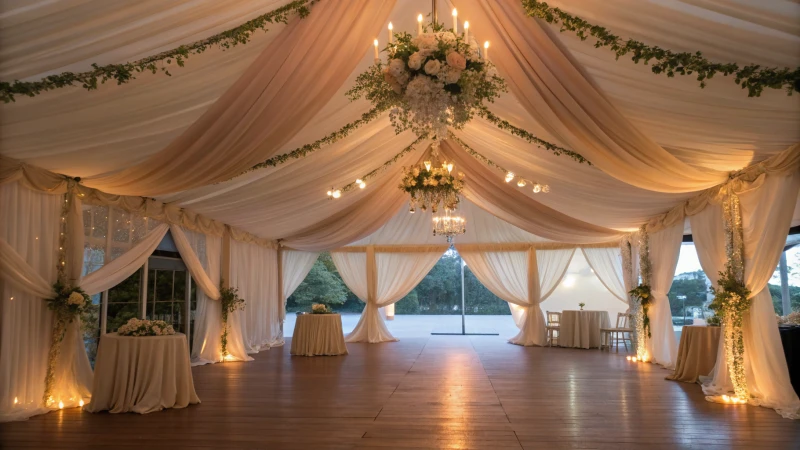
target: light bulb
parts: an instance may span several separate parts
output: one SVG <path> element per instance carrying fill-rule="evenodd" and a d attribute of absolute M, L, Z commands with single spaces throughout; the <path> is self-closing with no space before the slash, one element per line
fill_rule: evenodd
<path fill-rule="evenodd" d="M 362 181 L 359 184 L 359 188 L 362 189 L 364 189 L 366 187 L 366 183 Z"/>
<path fill-rule="evenodd" d="M 388 28 L 391 32 L 393 29 L 393 24 L 390 22 L 389 21 Z"/>
<path fill-rule="evenodd" d="M 523 187 L 527 184 L 525 180 L 521 179 L 517 182 L 517 184 L 519 187 Z"/>
<path fill-rule="evenodd" d="M 538 193 L 541 192 L 542 188 L 540 184 L 539 185 L 538 183 L 533 186 L 533 191 L 534 193 Z"/>
<path fill-rule="evenodd" d="M 508 172 L 505 177 L 505 180 L 507 183 L 513 180 L 515 176 L 514 173 L 510 172 Z"/>
<path fill-rule="evenodd" d="M 457 10 L 455 7 L 452 12 L 452 15 L 455 17 L 457 17 L 458 13 L 457 14 Z"/>
<path fill-rule="evenodd" d="M 58 405 L 59 409 L 63 409 L 64 408 L 64 404 L 63 401 L 59 401 Z"/>
<path fill-rule="evenodd" d="M 469 29 L 469 22 L 467 21 L 465 21 L 464 24 L 465 31 Z"/>
<path fill-rule="evenodd" d="M 363 181 L 359 178 L 360 179 L 356 179 L 355 182 L 357 184 L 361 184 L 362 182 Z"/>
<path fill-rule="evenodd" d="M 414 214 L 415 212 L 415 210 L 412 206 L 409 210 L 410 215 L 411 214 Z"/>
<path fill-rule="evenodd" d="M 542 192 L 545 193 L 549 193 L 550 191 L 549 185 L 543 185 L 542 188 Z"/>
<path fill-rule="evenodd" d="M 451 173 L 454 167 L 453 163 L 448 163 L 447 166 L 448 173 Z"/>
<path fill-rule="evenodd" d="M 485 41 L 484 46 L 485 49 L 488 49 L 489 47 L 489 41 Z"/>
<path fill-rule="evenodd" d="M 332 196 L 332 191 L 330 190 L 328 190 L 327 193 L 328 196 Z"/>
<path fill-rule="evenodd" d="M 432 165 L 431 161 L 426 161 L 425 160 L 424 165 L 427 171 L 430 171 Z"/>
<path fill-rule="evenodd" d="M 422 23 L 423 19 L 423 15 L 421 14 L 419 14 L 417 18 L 418 23 Z"/>
<path fill-rule="evenodd" d="M 337 199 L 341 197 L 341 191 L 337 189 L 338 190 L 333 191 L 332 196 L 333 198 Z"/>
<path fill-rule="evenodd" d="M 14 399 L 14 404 L 18 404 L 18 399 L 16 396 Z"/>
<path fill-rule="evenodd" d="M 79 402 L 79 406 L 82 407 L 84 406 L 84 401 L 82 398 Z"/>

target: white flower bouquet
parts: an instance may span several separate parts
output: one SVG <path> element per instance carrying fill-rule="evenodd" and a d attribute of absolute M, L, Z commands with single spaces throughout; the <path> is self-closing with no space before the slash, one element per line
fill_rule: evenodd
<path fill-rule="evenodd" d="M 173 326 L 164 321 L 158 320 L 149 320 L 133 318 L 120 327 L 117 331 L 118 335 L 123 336 L 133 336 L 137 337 L 144 336 L 159 336 L 174 335 L 175 333 Z"/>
<path fill-rule="evenodd" d="M 67 286 L 57 281 L 53 287 L 56 293 L 55 297 L 46 300 L 48 308 L 55 312 L 56 316 L 67 323 L 71 322 L 83 312 L 91 307 L 91 298 L 80 288 Z"/>
<path fill-rule="evenodd" d="M 330 314 L 333 312 L 324 304 L 314 303 L 313 305 L 312 303 L 311 313 L 314 314 Z"/>
<path fill-rule="evenodd" d="M 491 102 L 507 89 L 505 84 L 493 65 L 482 55 L 474 38 L 465 41 L 463 37 L 443 28 L 441 24 L 434 24 L 414 38 L 408 33 L 394 33 L 394 42 L 389 44 L 386 49 L 389 58 L 388 65 L 378 62 L 367 71 L 358 76 L 355 86 L 346 94 L 353 100 L 364 97 L 376 106 L 391 110 L 390 120 L 398 133 L 411 128 L 419 136 L 425 135 L 439 139 L 446 139 L 448 125 L 460 130 L 473 116 L 474 110 L 487 101 Z"/>

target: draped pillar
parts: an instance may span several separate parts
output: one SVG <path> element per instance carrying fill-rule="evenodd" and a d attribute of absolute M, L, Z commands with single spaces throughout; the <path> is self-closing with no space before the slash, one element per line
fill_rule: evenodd
<path fill-rule="evenodd" d="M 653 300 L 648 312 L 651 336 L 646 341 L 646 348 L 653 361 L 667 368 L 674 368 L 677 356 L 677 342 L 673 326 L 668 294 L 673 281 L 681 247 L 684 225 L 682 220 L 677 223 L 665 229 L 649 235 L 649 258 L 652 266 L 651 283 L 651 292 Z"/>

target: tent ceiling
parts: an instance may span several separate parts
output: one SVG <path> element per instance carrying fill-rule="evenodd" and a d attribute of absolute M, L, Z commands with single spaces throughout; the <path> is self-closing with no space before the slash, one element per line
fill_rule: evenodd
<path fill-rule="evenodd" d="M 143 75 L 127 85 L 106 85 L 90 93 L 79 88 L 63 89 L 0 106 L 0 153 L 63 174 L 86 177 L 122 170 L 164 149 L 206 111 L 285 28 L 275 24 L 268 33 L 256 33 L 251 43 L 225 51 L 214 49 L 187 59 L 186 67 L 172 69 L 173 76 Z M 770 90 L 758 98 L 750 98 L 729 80 L 713 80 L 702 91 L 692 77 L 669 78 L 652 74 L 647 67 L 613 55 L 547 25 L 548 35 L 567 51 L 588 78 L 635 128 L 685 163 L 703 170 L 733 171 L 777 153 L 800 140 L 800 96 Z M 89 64 L 127 61 L 208 36 L 280 6 L 288 1 L 236 1 L 116 2 L 113 7 L 101 0 L 76 0 L 64 2 L 6 2 L 0 12 L 0 79 L 39 78 L 55 71 L 88 69 Z M 346 209 L 356 207 L 379 186 L 394 190 L 398 167 L 416 162 L 424 148 L 419 148 L 369 184 L 368 188 L 330 202 L 323 193 L 330 187 L 346 184 L 383 163 L 415 138 L 409 134 L 396 135 L 385 117 L 303 159 L 249 173 L 232 180 L 159 196 L 159 200 L 171 202 L 266 238 L 280 239 L 323 222 Z M 800 65 L 800 5 L 790 1 L 759 2 L 684 0 L 594 2 L 586 0 L 563 0 L 550 3 L 621 34 L 677 51 L 702 51 L 712 60 L 796 67 Z M 629 229 L 697 194 L 693 192 L 671 194 L 651 191 L 629 185 L 592 166 L 581 165 L 564 156 L 556 157 L 477 118 L 457 135 L 469 145 L 514 172 L 550 185 L 553 191 L 547 195 L 523 193 L 557 211 L 583 221 L 614 229 Z M 371 107 L 365 102 L 349 102 L 343 95 L 355 79 L 373 60 L 369 51 L 325 107 L 276 153 L 284 153 L 322 137 L 359 117 Z M 509 93 L 490 107 L 496 114 L 558 145 L 566 145 L 550 133 Z M 415 14 L 431 9 L 428 0 L 398 1 L 385 22 L 392 21 L 396 30 L 416 30 Z M 457 1 L 439 1 L 440 12 L 463 6 Z M 472 26 L 479 39 L 483 29 Z M 450 14 L 439 14 L 447 23 Z"/>

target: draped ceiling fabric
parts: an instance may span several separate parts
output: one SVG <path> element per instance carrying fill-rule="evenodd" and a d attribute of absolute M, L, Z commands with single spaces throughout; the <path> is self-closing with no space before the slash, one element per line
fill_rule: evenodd
<path fill-rule="evenodd" d="M 254 164 L 306 145 L 361 117 L 372 106 L 366 101 L 351 102 L 343 95 L 373 60 L 370 44 L 375 37 L 385 46 L 387 24 L 414 33 L 417 14 L 431 10 L 428 0 L 334 2 L 322 0 L 311 6 L 310 16 L 253 33 L 250 43 L 227 49 L 211 48 L 187 59 L 185 67 L 170 67 L 172 75 L 143 73 L 127 85 L 105 84 L 92 93 L 73 86 L 0 105 L 0 185 L 18 184 L 34 190 L 65 194 L 68 182 L 62 175 L 83 178 L 77 189 L 88 203 L 112 205 L 168 223 L 199 286 L 194 361 L 219 361 L 219 325 L 218 290 L 224 224 L 270 247 L 278 240 L 287 248 L 312 253 L 344 246 L 364 248 L 338 253 L 348 260 L 375 248 L 373 295 L 364 290 L 362 299 L 381 299 L 380 268 L 404 265 L 381 245 L 422 245 L 409 255 L 432 255 L 443 250 L 443 240 L 430 235 L 430 214 L 408 215 L 404 210 L 405 195 L 397 189 L 401 168 L 420 161 L 427 143 L 423 143 L 359 189 L 331 201 L 324 192 L 362 177 L 415 141 L 411 132 L 395 134 L 386 114 L 304 158 L 238 175 Z M 475 252 L 550 250 L 616 246 L 621 237 L 657 216 L 676 210 L 669 220 L 699 213 L 706 205 L 706 197 L 733 172 L 771 158 L 796 160 L 800 151 L 800 96 L 770 89 L 752 99 L 729 78 L 718 75 L 702 90 L 693 76 L 666 78 L 594 44 L 526 15 L 519 0 L 437 0 L 440 12 L 456 6 L 478 41 L 491 40 L 491 58 L 511 89 L 488 108 L 494 113 L 552 143 L 579 152 L 594 164 L 580 164 L 565 156 L 555 156 L 476 117 L 456 137 L 513 173 L 550 185 L 550 194 L 539 194 L 503 182 L 503 174 L 470 157 L 457 142 L 446 141 L 441 149 L 467 177 L 461 213 L 468 218 L 468 232 L 457 241 Z M 202 39 L 282 6 L 288 0 L 155 2 L 87 0 L 57 2 L 7 2 L 0 6 L 0 81 L 36 80 L 53 73 L 90 70 L 91 64 L 125 63 Z M 800 4 L 790 0 L 751 3 L 684 0 L 595 2 L 587 0 L 551 0 L 552 4 L 623 36 L 675 51 L 701 51 L 712 61 L 783 67 L 800 67 Z M 313 258 L 279 258 L 283 298 Z M 230 350 L 237 358 L 248 359 L 241 331 L 252 329 L 237 311 Z M 791 224 L 800 224 L 796 192 L 779 200 L 782 208 L 795 211 Z M 420 273 L 411 271 L 402 287 L 387 288 L 385 300 L 400 294 Z M 611 291 L 618 292 L 616 266 L 602 277 Z M 266 329 L 252 335 L 251 347 L 264 343 Z M 25 259 L 24 242 L 7 242 Z M 747 281 L 760 290 L 761 269 Z M 25 278 L 13 287 L 34 285 L 41 280 Z M 38 275 L 49 283 L 51 275 L 43 264 Z M 764 306 L 754 301 L 758 314 L 766 315 Z M 270 341 L 281 339 L 272 328 Z M 666 289 L 669 260 L 663 273 Z"/>

